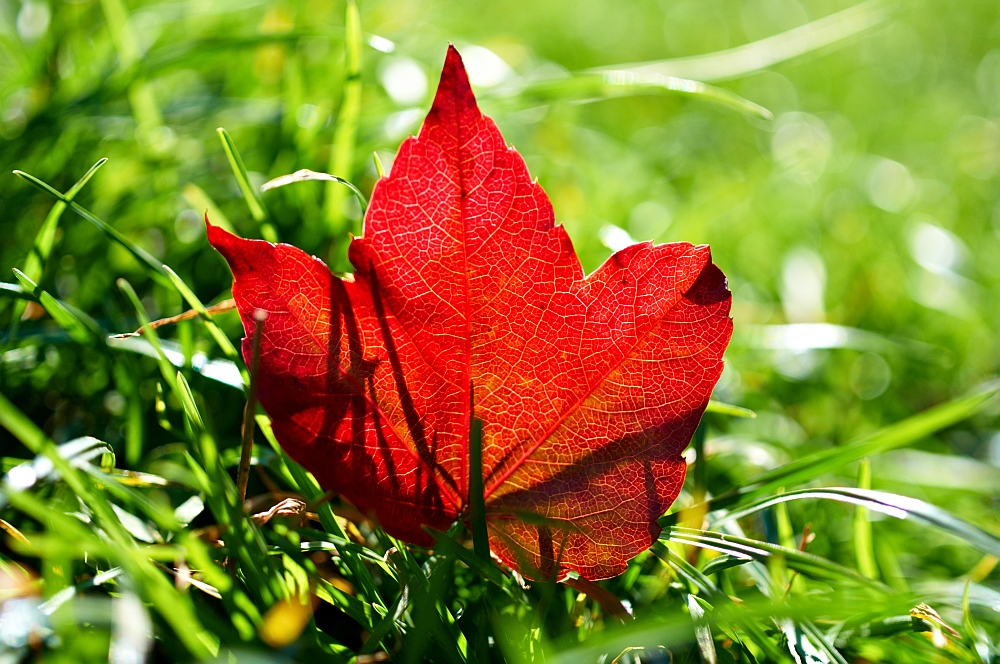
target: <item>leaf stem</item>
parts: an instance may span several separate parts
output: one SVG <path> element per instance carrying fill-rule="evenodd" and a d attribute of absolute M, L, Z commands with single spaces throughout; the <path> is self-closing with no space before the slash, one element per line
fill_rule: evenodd
<path fill-rule="evenodd" d="M 255 324 L 252 340 L 252 357 L 250 371 L 250 382 L 243 420 L 241 453 L 237 476 L 237 484 L 238 504 L 242 505 L 245 501 L 249 475 L 249 470 L 252 450 L 255 420 L 254 416 L 256 408 L 257 396 L 257 382 L 259 370 L 261 335 L 263 324 L 267 317 L 267 312 L 257 308 L 253 313 Z"/>
<path fill-rule="evenodd" d="M 469 448 L 469 491 L 470 517 L 474 552 L 486 562 L 491 560 L 485 512 L 485 504 L 483 480 L 482 449 L 482 420 L 473 415 L 470 427 Z"/>

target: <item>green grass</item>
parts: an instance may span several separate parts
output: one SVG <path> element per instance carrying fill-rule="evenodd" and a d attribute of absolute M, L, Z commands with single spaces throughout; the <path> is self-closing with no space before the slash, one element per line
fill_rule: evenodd
<path fill-rule="evenodd" d="M 1000 662 L 1000 432 L 996 377 L 1000 360 L 1000 17 L 992 0 L 954 4 L 797 0 L 480 2 L 284 0 L 239 2 L 32 2 L 0 4 L 0 218 L 2 226 L 0 294 L 0 661 L 485 662 Z M 618 240 L 709 242 L 734 291 L 735 334 L 723 379 L 689 452 L 688 482 L 653 548 L 608 582 L 524 583 L 491 562 L 479 520 L 435 535 L 433 550 L 404 545 L 379 530 L 283 454 L 262 411 L 243 412 L 251 376 L 235 348 L 243 331 L 235 314 L 209 308 L 229 298 L 230 274 L 204 239 L 203 214 L 243 235 L 292 242 L 345 271 L 348 233 L 358 233 L 372 185 L 427 109 L 447 43 L 453 40 L 471 64 L 480 101 L 546 189 L 587 270 L 597 268 Z M 154 329 L 145 323 L 190 309 L 196 317 Z M 250 462 L 244 503 L 240 457 Z"/>

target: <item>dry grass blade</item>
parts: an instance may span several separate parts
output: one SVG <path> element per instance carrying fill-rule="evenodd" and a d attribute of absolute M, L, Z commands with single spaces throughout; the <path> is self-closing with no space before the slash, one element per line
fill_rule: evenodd
<path fill-rule="evenodd" d="M 252 515 L 253 520 L 259 525 L 263 525 L 267 523 L 272 519 L 276 517 L 288 517 L 299 516 L 305 514 L 306 507 L 306 503 L 301 500 L 294 498 L 285 498 L 265 511 L 259 512 Z"/>
<path fill-rule="evenodd" d="M 30 544 L 29 540 L 15 527 L 7 521 L 0 519 L 0 530 L 2 530 L 15 539 L 25 544 Z"/>
<path fill-rule="evenodd" d="M 582 578 L 577 575 L 572 575 L 566 579 L 562 583 L 586 595 L 591 599 L 598 603 L 604 612 L 609 615 L 622 620 L 627 620 L 633 617 L 629 609 L 610 591 L 594 582 Z"/>
<path fill-rule="evenodd" d="M 198 317 L 202 314 L 194 309 L 190 309 L 182 313 L 174 316 L 156 320 L 149 323 L 148 328 L 153 329 L 187 320 L 193 319 Z M 236 307 L 235 301 L 231 298 L 205 308 L 205 312 L 212 315 L 234 310 Z M 142 326 L 133 332 L 115 335 L 112 337 L 118 339 L 141 336 L 147 326 Z"/>

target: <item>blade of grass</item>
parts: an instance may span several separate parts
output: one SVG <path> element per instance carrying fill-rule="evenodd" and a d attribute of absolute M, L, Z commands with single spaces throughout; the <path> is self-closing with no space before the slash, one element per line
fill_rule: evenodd
<path fill-rule="evenodd" d="M 846 464 L 868 457 L 905 446 L 970 417 L 997 395 L 1000 386 L 994 382 L 981 387 L 962 397 L 938 406 L 882 429 L 845 446 L 828 449 L 801 458 L 757 476 L 745 484 L 715 498 L 709 504 L 710 510 L 732 507 L 747 503 L 757 497 L 782 487 L 807 482 Z"/>
<path fill-rule="evenodd" d="M 235 361 L 239 359 L 239 354 L 237 350 L 215 322 L 211 314 L 200 300 L 179 276 L 168 266 L 164 264 L 162 268 L 178 292 L 188 304 L 201 318 L 219 347 L 228 358 Z"/>
<path fill-rule="evenodd" d="M 805 644 L 810 644 L 814 647 L 818 647 L 823 652 L 814 654 L 813 657 L 825 655 L 825 661 L 835 664 L 849 664 L 843 656 L 818 628 L 810 620 L 796 621 L 788 620 L 790 621 L 781 621 L 787 625 L 792 625 L 796 631 L 801 633 L 806 638 L 799 640 L 805 642 L 796 646 L 800 653 L 803 657 L 807 652 Z"/>
<path fill-rule="evenodd" d="M 181 525 L 169 507 L 151 499 L 143 492 L 119 482 L 111 475 L 87 461 L 83 461 L 76 464 L 81 471 L 88 473 L 103 490 L 108 492 L 118 503 L 136 509 L 152 521 L 161 532 L 172 533 L 181 529 Z"/>
<path fill-rule="evenodd" d="M 965 640 L 970 641 L 973 650 L 983 664 L 989 664 L 990 658 L 991 644 L 987 635 L 976 623 L 972 613 L 970 599 L 970 590 L 971 582 L 967 581 L 964 588 L 962 599 L 962 622 Z"/>
<path fill-rule="evenodd" d="M 362 215 L 367 210 L 368 200 L 360 190 L 351 182 L 341 177 L 327 173 L 318 172 L 307 169 L 301 169 L 293 173 L 275 178 L 261 186 L 261 191 L 266 192 L 280 187 L 299 182 L 314 181 L 322 181 L 339 183 L 350 189 L 358 200 L 362 210 Z"/>
<path fill-rule="evenodd" d="M 785 588 L 785 595 L 801 588 L 802 582 L 794 572 L 789 576 L 784 555 L 779 554 L 771 557 L 767 564 L 772 578 L 780 585 Z M 787 548 L 794 548 L 794 533 L 785 503 L 780 503 L 771 510 L 773 517 L 778 543 Z"/>
<path fill-rule="evenodd" d="M 383 550 L 387 552 L 387 559 L 392 561 L 395 577 L 403 584 L 419 583 L 425 589 L 430 586 L 429 576 L 433 573 L 435 566 L 430 564 L 425 570 L 416 559 L 406 544 L 386 533 L 381 528 L 375 527 L 374 533 Z"/>
<path fill-rule="evenodd" d="M 864 505 L 856 505 L 853 521 L 855 555 L 859 571 L 867 578 L 875 579 L 879 578 L 873 542 L 873 532 L 868 510 Z M 858 488 L 868 491 L 871 487 L 871 472 L 869 459 L 864 458 L 859 465 L 858 474 Z"/>
<path fill-rule="evenodd" d="M 435 547 L 444 553 L 456 557 L 478 574 L 500 588 L 509 591 L 506 577 L 495 564 L 485 562 L 475 551 L 471 552 L 453 539 L 448 534 L 429 527 L 424 528 L 435 540 Z"/>
<path fill-rule="evenodd" d="M 55 242 L 59 221 L 69 202 L 72 202 L 82 189 L 109 159 L 101 157 L 64 195 L 65 200 L 58 200 L 54 203 L 37 234 L 31 251 L 25 261 L 23 269 L 24 274 L 34 281 L 40 279 Z"/>
<path fill-rule="evenodd" d="M 295 480 L 297 491 L 312 503 L 320 503 L 316 510 L 325 531 L 343 540 L 348 540 L 347 534 L 340 525 L 330 505 L 325 499 L 324 493 L 313 476 L 300 465 L 287 457 L 274 435 L 269 418 L 265 415 L 257 415 L 256 420 L 259 429 L 274 451 L 281 456 Z M 344 572 L 350 575 L 361 588 L 368 601 L 374 603 L 382 610 L 386 608 L 371 573 L 355 553 L 350 550 L 340 550 L 341 557 L 346 568 Z"/>
<path fill-rule="evenodd" d="M 293 45 L 304 39 L 318 39 L 337 44 L 342 38 L 342 29 L 338 26 L 319 30 L 297 29 L 286 31 L 261 33 L 255 30 L 246 35 L 214 35 L 194 38 L 182 41 L 172 40 L 155 44 L 144 57 L 138 67 L 138 72 L 150 77 L 179 68 L 189 68 L 195 63 L 203 66 L 206 56 L 233 57 L 243 57 L 238 51 L 254 50 L 262 46 L 275 45 Z M 199 9 L 199 16 L 205 16 L 206 12 Z"/>
<path fill-rule="evenodd" d="M 288 587 L 280 569 L 268 553 L 267 545 L 261 531 L 238 502 L 235 483 L 218 461 L 218 452 L 214 439 L 205 432 L 196 438 L 196 448 L 204 462 L 203 470 L 192 456 L 189 460 L 190 467 L 205 482 L 206 503 L 219 525 L 220 531 L 226 550 L 234 576 L 243 579 L 247 590 L 259 607 L 269 607 L 281 599 L 288 596 Z"/>
<path fill-rule="evenodd" d="M 22 272 L 33 282 L 39 282 L 42 276 L 55 242 L 59 221 L 67 207 L 67 202 L 58 199 L 53 205 L 42 224 L 37 234 L 32 248 L 25 260 Z M 100 168 L 107 162 L 107 158 L 101 158 L 64 194 L 67 200 L 71 202 Z M 25 303 L 19 302 L 14 306 L 8 343 L 15 343 L 20 319 L 24 311 Z"/>
<path fill-rule="evenodd" d="M 316 589 L 317 596 L 346 613 L 364 627 L 365 630 L 371 632 L 382 615 L 380 611 L 376 610 L 368 603 L 341 590 L 314 572 L 311 576 Z M 309 567 L 306 563 L 304 554 L 301 549 L 286 538 L 272 532 L 267 532 L 267 538 L 275 545 L 277 549 L 290 558 L 303 570 Z"/>
<path fill-rule="evenodd" d="M 368 604 L 345 592 L 325 580 L 321 579 L 316 587 L 316 594 L 324 601 L 341 610 L 356 621 L 371 633 L 376 629 L 377 623 L 383 617 Z"/>
<path fill-rule="evenodd" d="M 266 240 L 272 242 L 277 242 L 278 238 L 275 229 L 268 221 L 268 214 L 255 189 L 250 183 L 248 173 L 240 154 L 228 132 L 220 126 L 217 131 L 239 188 L 262 237 Z"/>
<path fill-rule="evenodd" d="M 56 323 L 66 331 L 74 341 L 84 345 L 103 345 L 104 333 L 93 319 L 78 310 L 72 310 L 68 305 L 53 297 L 47 292 L 38 287 L 30 278 L 15 267 L 13 271 L 26 290 L 30 290 L 32 294 Z"/>
<path fill-rule="evenodd" d="M 708 626 L 704 624 L 705 608 L 694 595 L 688 594 L 686 598 L 686 602 L 689 614 L 695 625 L 696 638 L 699 651 L 703 664 L 717 664 L 718 658 L 711 630 Z"/>
<path fill-rule="evenodd" d="M 122 567 L 116 567 L 100 573 L 73 586 L 67 588 L 46 600 L 39 608 L 45 615 L 51 615 L 57 611 L 59 607 L 80 593 L 88 589 L 97 587 L 115 580 L 121 577 L 125 573 Z"/>
<path fill-rule="evenodd" d="M 880 576 L 887 584 L 898 592 L 906 593 L 910 590 L 904 573 L 897 557 L 897 552 L 894 548 L 891 543 L 881 538 L 876 544 L 876 556 L 877 568 L 880 572 Z"/>
<path fill-rule="evenodd" d="M 131 285 L 124 279 L 117 279 L 117 285 L 121 291 L 133 305 L 139 325 L 144 329 L 143 334 L 146 340 L 155 351 L 161 373 L 165 381 L 179 401 L 184 401 L 176 379 L 177 374 L 171 362 L 164 353 L 155 330 L 149 326 L 149 318 L 145 309 Z"/>
<path fill-rule="evenodd" d="M 713 400 L 709 400 L 705 413 L 716 413 L 730 416 L 731 417 L 756 419 L 757 415 L 753 410 Z"/>
<path fill-rule="evenodd" d="M 744 563 L 750 559 L 765 562 L 772 556 L 779 555 L 783 557 L 788 566 L 810 577 L 830 581 L 835 580 L 846 581 L 884 593 L 891 593 L 892 589 L 861 575 L 856 571 L 838 564 L 824 557 L 802 551 L 796 548 L 721 532 L 673 526 L 661 535 L 661 539 L 707 548 L 737 558 Z"/>
<path fill-rule="evenodd" d="M 845 487 L 822 488 L 798 490 L 762 499 L 732 512 L 710 515 L 709 519 L 712 525 L 741 519 L 782 502 L 805 499 L 824 499 L 864 506 L 871 510 L 899 519 L 911 518 L 954 535 L 969 545 L 993 555 L 1000 555 L 1000 538 L 935 506 L 920 500 L 886 492 Z"/>
<path fill-rule="evenodd" d="M 19 170 L 14 170 L 14 174 L 57 199 L 66 203 L 71 210 L 97 227 L 108 237 L 118 243 L 144 266 L 148 275 L 155 281 L 161 285 L 171 287 L 170 281 L 162 270 L 162 263 L 129 240 L 117 230 L 81 206 L 36 177 Z"/>
<path fill-rule="evenodd" d="M 765 652 L 772 661 L 783 661 L 783 657 L 774 643 L 752 619 L 734 612 L 734 602 L 716 586 L 714 582 L 680 556 L 658 542 L 650 549 L 682 579 L 693 586 L 717 610 L 712 613 L 728 614 L 733 626 L 741 628 L 750 638 L 754 644 Z"/>
<path fill-rule="evenodd" d="M 437 646 L 434 659 L 449 662 L 465 663 L 469 657 L 469 644 L 465 635 L 459 628 L 453 615 L 444 602 L 446 584 L 451 583 L 453 576 L 453 561 L 439 560 L 439 564 L 431 575 L 429 584 L 419 583 L 411 585 L 412 603 L 410 615 L 415 627 L 415 637 L 411 640 L 402 660 L 407 664 L 426 661 L 426 649 L 433 641 Z"/>
<path fill-rule="evenodd" d="M 380 528 L 375 528 L 375 534 L 386 551 L 390 553 L 399 572 L 400 584 L 409 588 L 414 598 L 411 618 L 416 622 L 423 622 L 427 632 L 418 640 L 413 652 L 420 653 L 425 645 L 427 638 L 436 639 L 443 648 L 445 659 L 449 661 L 465 661 L 468 655 L 468 643 L 445 599 L 448 586 L 452 583 L 455 560 L 448 556 L 436 556 L 421 566 L 405 544 L 387 534 Z M 477 630 L 474 635 L 477 641 L 486 634 L 486 625 L 481 621 L 477 621 Z M 413 661 L 422 661 L 412 657 L 412 653 L 408 653 Z M 436 613 L 436 621 L 431 615 Z"/>
<path fill-rule="evenodd" d="M 257 383 L 259 371 L 261 334 L 267 315 L 263 310 L 254 310 L 253 315 L 255 323 L 252 339 L 252 359 L 250 369 L 250 381 L 243 415 L 241 452 L 237 475 L 237 498 L 240 505 L 244 505 L 249 476 L 257 400 Z"/>
<path fill-rule="evenodd" d="M 133 358 L 127 357 L 122 357 L 113 363 L 113 373 L 116 389 L 126 400 L 125 415 L 125 457 L 127 465 L 133 467 L 139 462 L 143 452 L 145 416 L 143 409 L 143 402 L 139 389 L 139 382 Z"/>
<path fill-rule="evenodd" d="M 59 455 L 57 448 L 32 422 L 0 393 L 0 424 L 34 453 L 48 457 L 62 479 L 96 516 L 102 528 L 110 538 L 111 553 L 115 555 L 134 581 L 141 594 L 154 605 L 192 655 L 201 659 L 214 656 L 213 638 L 198 622 L 189 598 L 179 594 L 156 569 L 135 547 L 134 542 L 122 525 L 106 499 L 93 490 L 88 479 Z M 33 499 L 26 491 L 17 496 L 11 495 L 11 502 L 20 501 L 22 505 Z M 55 511 L 45 507 L 41 510 L 51 516 Z"/>
<path fill-rule="evenodd" d="M 789 651 L 796 660 L 835 662 L 839 664 L 846 664 L 838 651 L 813 624 L 808 617 L 794 615 L 799 604 L 799 596 L 792 603 L 788 599 L 789 587 L 784 576 L 785 565 L 788 560 L 784 551 L 780 551 L 774 558 L 780 560 L 781 575 L 775 575 L 762 563 L 756 560 L 748 564 L 744 570 L 763 596 L 769 598 L 776 606 L 787 606 L 791 615 L 773 618 L 773 621 L 785 637 Z M 742 534 L 737 523 L 731 522 L 724 525 L 727 535 L 743 538 Z M 799 562 L 804 552 L 794 548 L 794 543 L 789 537 L 789 546 L 782 547 L 790 552 L 792 558 Z"/>
<path fill-rule="evenodd" d="M 341 550 L 350 550 L 366 561 L 378 567 L 390 576 L 394 576 L 395 572 L 394 568 L 387 563 L 383 555 L 365 545 L 333 535 L 327 532 L 310 528 L 298 528 L 296 532 L 303 538 L 309 538 L 300 544 L 301 550 L 305 552 L 314 551 L 331 551 L 338 554 Z"/>
<path fill-rule="evenodd" d="M 26 290 L 20 285 L 3 282 L 0 282 L 0 296 L 15 298 L 20 300 L 37 302 L 37 299 L 30 291 Z"/>
<path fill-rule="evenodd" d="M 201 414 L 195 402 L 194 395 L 186 379 L 181 371 L 177 371 L 175 375 L 175 381 L 177 386 L 182 409 L 196 434 L 205 431 L 205 424 Z"/>
<path fill-rule="evenodd" d="M 903 354 L 922 361 L 943 366 L 950 366 L 953 359 L 949 350 L 913 339 L 900 337 L 889 337 L 863 329 L 828 323 L 791 323 L 776 325 L 744 325 L 733 339 L 733 344 L 756 349 L 787 351 L 799 351 L 833 349 L 848 349 L 888 354 Z"/>
<path fill-rule="evenodd" d="M 363 42 L 358 8 L 354 0 L 348 0 L 346 5 L 345 26 L 345 75 L 328 170 L 349 181 L 353 175 L 354 157 L 362 100 L 361 62 Z M 342 247 L 347 237 L 345 232 L 351 229 L 343 211 L 346 190 L 334 182 L 330 182 L 326 189 L 324 204 L 324 214 L 330 233 L 334 240 L 334 247 Z M 331 265 L 335 271 L 343 269 L 346 257 L 339 252 Z"/>
<path fill-rule="evenodd" d="M 599 73 L 580 73 L 564 78 L 545 80 L 529 83 L 517 92 L 515 96 L 508 97 L 509 102 L 519 106 L 527 104 L 546 104 L 556 102 L 591 102 L 620 97 L 654 94 L 677 94 L 691 97 L 716 104 L 755 118 L 769 120 L 774 117 L 769 110 L 728 90 L 697 81 L 654 73 L 645 73 L 622 70 L 610 70 Z"/>
<path fill-rule="evenodd" d="M 715 81 L 740 77 L 844 41 L 860 33 L 876 27 L 888 19 L 891 6 L 881 0 L 870 0 L 777 35 L 727 50 L 689 57 L 648 62 L 640 62 L 596 68 L 591 71 L 627 70 L 639 73 L 668 75 L 705 81 Z"/>
<path fill-rule="evenodd" d="M 655 613 L 627 626 L 609 626 L 581 642 L 574 632 L 572 639 L 560 640 L 561 649 L 547 657 L 544 661 L 558 664 L 573 664 L 599 661 L 602 655 L 620 652 L 628 646 L 639 647 L 655 650 L 657 646 L 680 650 L 694 641 L 690 618 L 680 611 Z M 705 622 L 728 633 L 726 624 L 742 620 L 756 626 L 761 634 L 766 630 L 773 633 L 775 629 L 774 620 L 784 618 L 825 618 L 829 620 L 845 620 L 859 615 L 855 595 L 833 592 L 806 597 L 794 607 L 777 606 L 769 600 L 758 598 L 749 599 L 741 603 L 714 603 L 711 611 L 706 611 Z M 764 637 L 772 642 L 768 650 L 742 654 L 748 661 L 789 663 L 793 661 L 786 651 L 779 650 L 770 637 Z M 873 603 L 868 607 L 879 616 L 895 616 L 906 613 L 909 609 L 904 598 L 891 598 L 887 602 Z M 915 625 L 895 627 L 891 633 L 922 631 L 922 627 Z M 807 660 L 811 664 L 818 664 L 812 660 Z"/>
<path fill-rule="evenodd" d="M 394 601 L 389 606 L 385 615 L 374 626 L 359 652 L 359 655 L 371 655 L 396 627 L 396 623 L 407 609 L 409 604 L 409 591 L 407 586 L 402 586 L 401 590 Z"/>
<path fill-rule="evenodd" d="M 196 211 L 200 214 L 207 215 L 212 221 L 213 225 L 218 226 L 231 233 L 237 233 L 226 215 L 221 211 L 208 194 L 195 184 L 189 183 L 182 191 L 182 195 L 185 201 Z"/>
<path fill-rule="evenodd" d="M 180 345 L 168 340 L 159 340 L 159 350 L 153 347 L 146 339 L 113 335 L 106 338 L 106 343 L 110 348 L 158 359 L 161 351 L 170 363 L 177 368 L 182 368 L 186 367 L 186 361 Z M 192 368 L 203 376 L 236 389 L 243 389 L 245 385 L 241 373 L 240 367 L 233 361 L 217 359 L 209 360 L 204 353 L 196 352 L 192 359 Z"/>
<path fill-rule="evenodd" d="M 10 486 L 22 491 L 34 488 L 38 483 L 50 481 L 57 481 L 59 477 L 54 465 L 47 457 L 37 455 L 36 459 L 23 461 L 17 464 L 8 471 L 3 479 L 4 486 Z M 109 444 L 92 437 L 87 436 L 71 440 L 56 447 L 56 452 L 69 463 L 75 467 L 80 467 L 87 462 L 112 451 Z M 0 506 L 3 502 L 3 494 L 0 492 Z"/>
<path fill-rule="evenodd" d="M 570 572 L 568 576 L 562 583 L 586 595 L 598 604 L 607 615 L 623 620 L 631 619 L 632 615 L 626 605 L 610 591 L 597 583 L 581 577 L 576 572 Z"/>

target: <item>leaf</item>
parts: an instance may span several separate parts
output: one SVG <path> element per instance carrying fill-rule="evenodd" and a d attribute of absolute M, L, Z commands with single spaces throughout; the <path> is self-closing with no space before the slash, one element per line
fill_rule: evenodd
<path fill-rule="evenodd" d="M 334 489 L 376 518 L 390 535 L 415 544 L 433 545 L 423 525 L 441 531 L 470 516 L 470 424 L 482 420 L 483 490 L 491 553 L 530 579 L 550 579 L 574 571 L 589 581 L 617 575 L 660 534 L 657 521 L 678 495 L 687 469 L 681 454 L 695 430 L 723 367 L 721 358 L 731 336 L 730 292 L 706 245 L 640 243 L 618 252 L 593 274 L 585 276 L 565 229 L 555 224 L 551 203 L 492 121 L 479 112 L 458 52 L 451 48 L 432 108 L 419 135 L 403 142 L 389 176 L 376 183 L 361 237 L 352 240 L 349 255 L 356 274 L 343 280 L 332 275 L 326 265 L 291 246 L 238 238 L 209 223 L 208 238 L 227 260 L 234 274 L 233 294 L 246 331 L 252 332 L 257 308 L 268 312 L 262 335 L 259 398 L 284 449 L 329 489 Z M 243 339 L 244 358 L 251 359 L 250 339 Z"/>

